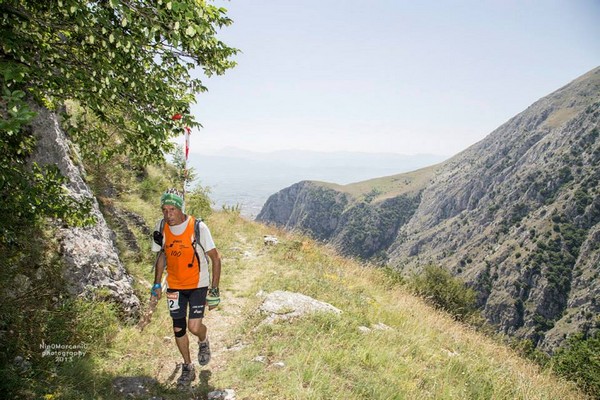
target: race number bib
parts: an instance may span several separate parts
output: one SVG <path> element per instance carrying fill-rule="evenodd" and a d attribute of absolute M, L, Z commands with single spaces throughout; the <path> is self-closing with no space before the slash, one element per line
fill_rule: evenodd
<path fill-rule="evenodd" d="M 172 311 L 178 310 L 180 308 L 179 303 L 179 291 L 175 292 L 167 292 L 167 302 L 169 310 Z"/>

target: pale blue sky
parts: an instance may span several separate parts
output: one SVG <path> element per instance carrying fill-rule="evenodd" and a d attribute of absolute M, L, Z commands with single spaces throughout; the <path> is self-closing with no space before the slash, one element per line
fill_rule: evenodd
<path fill-rule="evenodd" d="M 405 154 L 428 153 L 453 155 L 480 140 L 496 128 L 540 98 L 552 92 L 600 64 L 600 0 L 413 1 L 299 0 L 233 0 L 215 2 L 228 9 L 234 24 L 219 33 L 222 40 L 243 52 L 236 57 L 239 65 L 222 76 L 204 80 L 210 92 L 200 95 L 192 111 L 205 128 L 192 134 L 191 147 L 193 152 L 206 152 L 229 146 L 258 151 L 291 150 L 391 152 Z"/>

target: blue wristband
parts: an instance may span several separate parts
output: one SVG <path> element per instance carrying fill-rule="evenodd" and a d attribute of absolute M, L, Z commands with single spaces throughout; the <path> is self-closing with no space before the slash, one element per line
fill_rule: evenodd
<path fill-rule="evenodd" d="M 154 290 L 159 289 L 161 289 L 161 284 L 159 283 L 155 283 L 152 288 L 151 291 L 151 295 L 154 296 L 158 296 L 157 292 Z"/>

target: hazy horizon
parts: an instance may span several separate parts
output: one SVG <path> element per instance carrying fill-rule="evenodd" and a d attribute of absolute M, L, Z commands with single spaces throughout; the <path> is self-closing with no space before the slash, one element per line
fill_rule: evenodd
<path fill-rule="evenodd" d="M 351 152 L 334 152 L 334 153 L 292 150 L 293 154 L 282 151 L 276 151 L 265 153 L 243 151 L 243 155 L 230 152 L 206 154 L 190 153 L 189 164 L 197 173 L 196 182 L 211 189 L 210 197 L 216 207 L 241 205 L 242 216 L 252 219 L 256 216 L 269 196 L 293 184 L 303 180 L 323 181 L 342 185 L 411 171 L 444 161 L 448 157 L 435 155 L 411 155 Z"/>
<path fill-rule="evenodd" d="M 390 151 L 364 151 L 342 150 L 317 150 L 302 148 L 296 148 L 292 147 L 269 150 L 255 150 L 232 145 L 225 146 L 207 150 L 201 149 L 191 149 L 189 154 L 210 155 L 221 152 L 234 151 L 245 152 L 253 154 L 266 154 L 292 152 L 316 153 L 321 154 L 351 153 L 355 154 L 378 155 L 411 156 L 436 156 L 449 158 L 457 154 L 427 153 L 405 153 Z"/>

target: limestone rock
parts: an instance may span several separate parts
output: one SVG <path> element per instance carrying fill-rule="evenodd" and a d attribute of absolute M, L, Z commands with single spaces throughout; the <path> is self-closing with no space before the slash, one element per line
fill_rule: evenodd
<path fill-rule="evenodd" d="M 269 246 L 274 246 L 278 244 L 279 242 L 278 238 L 274 236 L 270 235 L 264 235 L 263 238 L 264 245 Z"/>
<path fill-rule="evenodd" d="M 262 323 L 271 323 L 282 320 L 286 320 L 302 316 L 309 313 L 320 312 L 326 312 L 340 314 L 342 311 L 328 303 L 322 302 L 302 294 L 284 291 L 276 291 L 267 295 L 258 311 L 268 314 L 267 318 Z"/>
<path fill-rule="evenodd" d="M 37 149 L 31 159 L 41 165 L 52 164 L 57 165 L 61 173 L 68 179 L 67 188 L 70 195 L 77 199 L 91 198 L 93 204 L 92 213 L 96 220 L 95 225 L 83 228 L 73 227 L 69 228 L 59 227 L 60 251 L 65 264 L 64 276 L 69 285 L 68 289 L 72 294 L 89 298 L 106 297 L 118 304 L 124 316 L 128 319 L 137 319 L 141 303 L 134 293 L 132 285 L 133 279 L 127 272 L 121 262 L 114 241 L 114 234 L 108 226 L 90 189 L 84 179 L 85 174 L 82 168 L 72 161 L 73 150 L 69 146 L 68 140 L 61 129 L 56 115 L 44 108 L 33 106 L 32 108 L 38 113 L 31 125 L 33 132 L 37 139 Z"/>
<path fill-rule="evenodd" d="M 114 390 L 126 398 L 147 398 L 151 393 L 151 389 L 159 384 L 155 379 L 143 376 L 136 376 L 134 377 L 118 377 L 114 379 L 112 383 Z"/>
<path fill-rule="evenodd" d="M 332 243 L 345 255 L 364 259 L 383 254 L 393 242 L 401 226 L 409 220 L 419 204 L 420 187 L 377 202 L 358 201 L 354 203 L 348 194 L 314 182 L 303 181 L 284 189 L 270 197 L 257 217 L 257 221 L 271 223 L 289 230 L 298 230 L 309 234 L 316 239 Z"/>
<path fill-rule="evenodd" d="M 236 394 L 234 390 L 232 389 L 227 389 L 223 390 L 217 390 L 209 392 L 207 396 L 208 400 L 235 400 L 236 398 Z"/>

